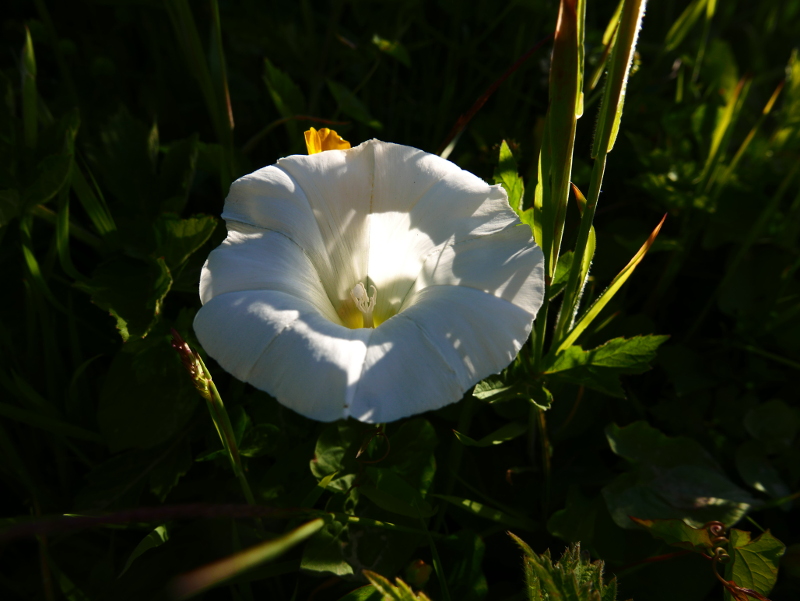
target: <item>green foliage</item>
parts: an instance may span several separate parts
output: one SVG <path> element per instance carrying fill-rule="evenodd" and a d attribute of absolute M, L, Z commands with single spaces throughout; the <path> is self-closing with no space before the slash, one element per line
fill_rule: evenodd
<path fill-rule="evenodd" d="M 5 277 L 0 303 L 0 478 L 4 489 L 0 598 L 135 601 L 210 587 L 209 598 L 353 600 L 408 599 L 611 599 L 616 587 L 573 546 L 558 563 L 523 546 L 528 585 L 519 571 L 520 553 L 502 532 L 511 527 L 539 550 L 577 542 L 621 579 L 620 596 L 653 601 L 717 601 L 721 586 L 705 558 L 717 544 L 701 526 L 710 520 L 765 528 L 760 536 L 729 528 L 719 574 L 776 601 L 796 600 L 800 589 L 796 508 L 800 483 L 796 381 L 800 362 L 800 168 L 800 1 L 647 3 L 635 1 L 330 3 L 122 2 L 10 1 L 2 14 L 8 49 L 0 63 L 0 263 Z M 393 424 L 312 423 L 224 372 L 213 360 L 192 377 L 169 343 L 172 326 L 201 354 L 191 330 L 202 263 L 226 234 L 218 219 L 232 180 L 304 148 L 302 130 L 330 126 L 355 145 L 374 136 L 434 152 L 477 97 L 484 104 L 449 147 L 452 162 L 505 189 L 511 206 L 547 254 L 546 302 L 512 365 L 476 385 L 459 404 Z M 556 36 L 499 79 L 538 40 Z"/>
<path fill-rule="evenodd" d="M 621 528 L 636 528 L 630 517 L 643 519 L 679 517 L 696 528 L 710 521 L 719 521 L 730 526 L 739 521 L 756 501 L 751 496 L 728 479 L 717 463 L 698 442 L 685 437 L 668 437 L 644 422 L 636 422 L 622 429 L 613 424 L 606 429 L 606 436 L 613 452 L 632 463 L 632 469 L 620 475 L 603 489 L 603 496 L 613 519 Z"/>
<path fill-rule="evenodd" d="M 575 601 L 615 601 L 617 597 L 617 586 L 616 579 L 605 582 L 603 577 L 604 565 L 602 561 L 591 562 L 581 551 L 579 544 L 571 545 L 557 562 L 552 561 L 549 550 L 540 555 L 536 553 L 524 542 L 513 534 L 509 533 L 524 553 L 523 558 L 527 597 L 531 601 L 548 601 L 552 600 Z"/>

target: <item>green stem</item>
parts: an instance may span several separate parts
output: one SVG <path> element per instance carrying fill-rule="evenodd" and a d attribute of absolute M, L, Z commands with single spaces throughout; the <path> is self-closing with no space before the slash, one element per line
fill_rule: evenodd
<path fill-rule="evenodd" d="M 242 464 L 232 425 L 218 390 L 206 365 L 200 357 L 196 355 L 204 373 L 209 388 L 208 405 L 211 416 L 218 433 L 231 462 L 232 468 L 236 477 L 239 481 L 244 496 L 248 504 L 255 505 L 255 499 L 246 477 Z"/>
<path fill-rule="evenodd" d="M 463 455 L 464 446 L 454 435 L 451 445 L 448 461 L 449 470 L 447 474 L 447 478 L 445 482 L 443 495 L 450 495 L 454 487 Z M 457 431 L 463 434 L 468 434 L 474 411 L 474 406 L 475 400 L 471 395 L 467 395 L 463 402 L 462 408 L 457 426 Z M 436 519 L 433 530 L 438 531 L 441 527 L 443 523 L 446 511 L 446 504 L 442 503 L 440 506 Z"/>
<path fill-rule="evenodd" d="M 604 151 L 595 161 L 593 167 L 587 203 L 581 218 L 580 227 L 574 253 L 574 259 L 565 290 L 562 304 L 558 318 L 552 347 L 555 348 L 567 335 L 575 314 L 582 284 L 580 278 L 582 259 L 585 253 L 598 201 L 607 159 L 607 155 Z"/>

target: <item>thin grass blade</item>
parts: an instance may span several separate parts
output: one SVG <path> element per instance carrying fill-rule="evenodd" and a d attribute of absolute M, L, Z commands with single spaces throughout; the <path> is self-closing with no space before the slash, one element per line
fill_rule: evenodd
<path fill-rule="evenodd" d="M 632 274 L 636 268 L 643 259 L 655 241 L 666 219 L 666 213 L 660 222 L 639 250 L 631 260 L 592 304 L 580 318 L 565 339 L 561 342 L 554 354 L 560 353 L 573 344 L 599 314 Z"/>
<path fill-rule="evenodd" d="M 265 542 L 180 576 L 173 581 L 171 588 L 173 595 L 178 599 L 187 599 L 226 581 L 250 569 L 280 556 L 296 545 L 309 538 L 323 527 L 325 521 L 321 518 L 317 518 L 295 529 L 280 537 Z"/>

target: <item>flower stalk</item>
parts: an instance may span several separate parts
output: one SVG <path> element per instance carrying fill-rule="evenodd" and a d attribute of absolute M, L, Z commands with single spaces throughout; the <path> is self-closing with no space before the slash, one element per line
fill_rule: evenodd
<path fill-rule="evenodd" d="M 172 329 L 172 345 L 178 353 L 184 366 L 192 379 L 193 385 L 198 392 L 206 401 L 211 417 L 224 448 L 230 460 L 233 472 L 240 484 L 244 497 L 248 504 L 255 505 L 255 500 L 245 474 L 232 425 L 230 419 L 218 390 L 208 369 L 197 351 L 191 349 L 176 330 Z"/>

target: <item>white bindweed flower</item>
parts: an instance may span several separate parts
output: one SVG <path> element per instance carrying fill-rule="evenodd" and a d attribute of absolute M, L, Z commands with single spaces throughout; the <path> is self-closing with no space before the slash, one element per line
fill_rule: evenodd
<path fill-rule="evenodd" d="M 203 305 L 195 320 L 195 331 L 206 352 L 234 376 L 273 395 L 279 402 L 303 415 L 323 422 L 350 417 L 367 422 L 388 422 L 456 402 L 471 385 L 509 365 L 527 339 L 543 296 L 543 254 L 508 205 L 506 193 L 499 185 L 491 186 L 446 160 L 411 147 L 371 140 L 351 149 L 290 156 L 233 182 L 222 216 L 229 227 L 226 241 L 211 253 L 201 275 L 200 294 Z"/>

